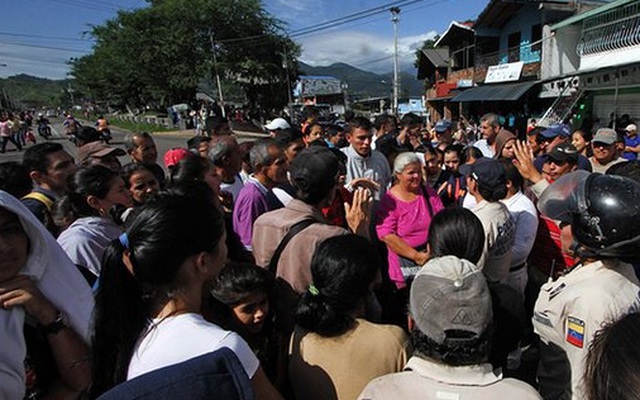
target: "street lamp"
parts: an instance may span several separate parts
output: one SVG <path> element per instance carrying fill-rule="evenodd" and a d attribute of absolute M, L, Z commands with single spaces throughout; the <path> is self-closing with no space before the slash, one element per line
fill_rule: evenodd
<path fill-rule="evenodd" d="M 393 22 L 394 28 L 394 65 L 393 88 L 393 114 L 397 116 L 398 102 L 398 34 L 397 27 L 399 19 L 400 7 L 391 7 L 390 10 L 392 17 L 391 21 Z"/>

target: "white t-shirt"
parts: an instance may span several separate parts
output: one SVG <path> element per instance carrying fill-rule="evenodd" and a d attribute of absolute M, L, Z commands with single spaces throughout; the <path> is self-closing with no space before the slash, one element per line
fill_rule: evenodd
<path fill-rule="evenodd" d="M 227 192 L 231 194 L 234 202 L 237 198 L 240 191 L 244 185 L 243 181 L 239 175 L 235 175 L 233 183 L 229 183 L 221 182 L 220 186 L 220 190 Z"/>
<path fill-rule="evenodd" d="M 188 313 L 161 319 L 154 319 L 142 335 L 135 348 L 128 370 L 127 380 L 158 369 L 183 362 L 201 355 L 209 353 L 225 347 L 233 351 L 238 358 L 248 376 L 252 378 L 259 366 L 258 360 L 246 342 L 236 333 L 224 330 L 217 325 L 207 322 L 200 314 Z"/>

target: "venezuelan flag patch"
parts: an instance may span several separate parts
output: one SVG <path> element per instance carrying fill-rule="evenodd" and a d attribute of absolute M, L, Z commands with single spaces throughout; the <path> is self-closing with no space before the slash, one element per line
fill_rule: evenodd
<path fill-rule="evenodd" d="M 582 320 L 568 315 L 566 323 L 567 328 L 566 341 L 571 344 L 579 348 L 583 348 L 584 344 L 585 328 L 585 324 Z"/>

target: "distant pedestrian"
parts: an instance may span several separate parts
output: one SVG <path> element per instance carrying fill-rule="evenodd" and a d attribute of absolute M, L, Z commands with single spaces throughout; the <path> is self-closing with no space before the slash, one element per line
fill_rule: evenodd
<path fill-rule="evenodd" d="M 0 138 L 2 141 L 1 147 L 0 154 L 4 154 L 6 150 L 6 146 L 8 142 L 10 142 L 15 145 L 18 151 L 22 151 L 22 145 L 16 139 L 13 135 L 12 126 L 12 122 L 8 118 L 7 114 L 3 113 L 0 117 Z"/>

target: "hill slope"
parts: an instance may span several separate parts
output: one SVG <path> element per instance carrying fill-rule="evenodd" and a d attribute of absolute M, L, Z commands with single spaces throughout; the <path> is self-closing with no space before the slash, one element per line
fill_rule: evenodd
<path fill-rule="evenodd" d="M 44 78 L 40 78 L 24 74 L 20 74 L 3 79 L 0 79 L 0 87 L 2 91 L 2 96 L 0 99 L 4 107 L 18 109 L 26 107 L 32 107 L 36 108 L 57 106 L 62 104 L 68 102 L 68 96 L 65 90 L 69 81 L 63 80 L 52 80 Z"/>
<path fill-rule="evenodd" d="M 381 75 L 359 69 L 344 63 L 335 63 L 328 66 L 322 66 L 314 67 L 299 61 L 299 69 L 302 75 L 317 75 L 332 76 L 340 79 L 348 84 L 348 90 L 351 97 L 356 98 L 377 97 L 390 96 L 392 89 L 393 74 L 391 73 Z M 400 82 L 400 97 L 417 97 L 423 95 L 423 83 L 415 78 L 415 75 L 407 72 L 402 72 L 399 74 Z"/>

